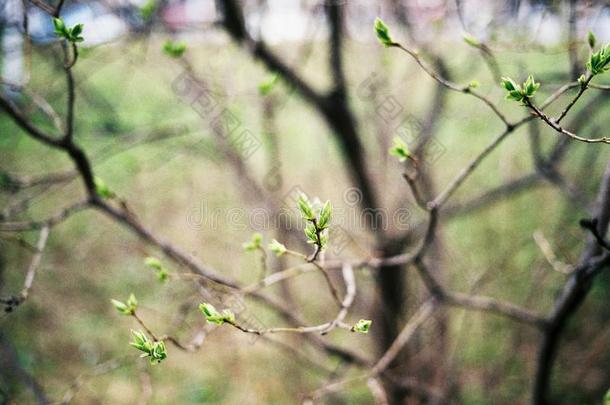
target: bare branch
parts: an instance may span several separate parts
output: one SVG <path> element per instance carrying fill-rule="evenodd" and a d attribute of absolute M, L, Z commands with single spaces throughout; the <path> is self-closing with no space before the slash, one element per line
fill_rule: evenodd
<path fill-rule="evenodd" d="M 33 230 L 42 229 L 46 227 L 51 228 L 64 221 L 72 215 L 85 209 L 91 206 L 89 200 L 83 200 L 66 207 L 47 218 L 43 220 L 39 221 L 8 222 L 0 222 L 0 231 L 5 231 L 12 232 Z"/>
<path fill-rule="evenodd" d="M 321 333 L 326 334 L 343 322 L 355 298 L 356 292 L 356 283 L 352 266 L 348 263 L 344 263 L 342 274 L 346 287 L 346 294 L 341 304 L 341 308 L 339 312 L 335 318 L 330 324 L 328 328 Z"/>
<path fill-rule="evenodd" d="M 393 45 L 405 52 L 413 58 L 417 63 L 429 76 L 442 85 L 450 90 L 466 94 L 470 94 L 476 98 L 484 102 L 507 127 L 511 126 L 505 116 L 489 98 L 477 92 L 469 85 L 461 86 L 445 79 L 438 74 L 424 63 L 420 56 L 417 52 L 403 46 L 403 45 L 397 43 Z"/>
<path fill-rule="evenodd" d="M 559 121 L 551 118 L 542 112 L 539 108 L 532 104 L 530 100 L 526 97 L 525 102 L 528 107 L 533 110 L 535 114 L 552 128 L 556 131 L 573 139 L 579 141 L 587 143 L 603 143 L 610 144 L 610 137 L 590 138 L 585 138 L 571 132 L 561 127 L 558 123 Z"/>
<path fill-rule="evenodd" d="M 390 365 L 402 349 L 410 340 L 414 335 L 415 331 L 431 316 L 437 304 L 437 303 L 434 299 L 430 299 L 423 304 L 412 317 L 411 317 L 390 347 L 377 362 L 373 367 L 371 371 L 371 375 L 378 375 L 384 372 Z"/>
<path fill-rule="evenodd" d="M 610 252 L 606 251 L 599 256 L 599 247 L 594 239 L 590 239 L 587 247 L 579 263 L 574 269 L 560 296 L 556 301 L 548 318 L 548 324 L 544 331 L 543 337 L 539 347 L 533 390 L 533 403 L 545 405 L 551 403 L 549 396 L 549 388 L 553 367 L 561 337 L 569 319 L 581 306 L 589 293 L 593 279 L 603 268 L 607 268 L 610 264 Z M 598 233 L 604 236 L 607 232 L 610 219 L 610 162 L 608 161 L 599 192 L 595 217 L 601 219 L 597 224 Z"/>
<path fill-rule="evenodd" d="M 520 322 L 533 325 L 539 328 L 545 327 L 547 323 L 543 317 L 531 311 L 522 308 L 516 305 L 491 298 L 483 296 L 474 296 L 453 292 L 445 292 L 444 301 L 449 305 L 490 312 L 507 317 Z"/>
<path fill-rule="evenodd" d="M 29 265 L 22 290 L 18 296 L 14 296 L 7 299 L 0 299 L 0 303 L 5 304 L 5 312 L 11 312 L 18 306 L 27 300 L 31 288 L 36 274 L 37 268 L 39 267 L 43 252 L 47 242 L 50 230 L 49 226 L 44 226 L 41 230 L 34 254 Z"/>

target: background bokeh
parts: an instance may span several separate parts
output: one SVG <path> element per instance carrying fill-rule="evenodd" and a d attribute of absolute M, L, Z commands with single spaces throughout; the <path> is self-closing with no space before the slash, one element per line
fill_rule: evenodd
<path fill-rule="evenodd" d="M 248 174 L 279 204 L 289 201 L 295 188 L 335 204 L 335 222 L 348 241 L 328 250 L 327 257 L 365 258 L 375 254 L 375 241 L 365 227 L 342 152 L 327 125 L 290 85 L 279 79 L 265 95 L 259 89 L 274 76 L 232 41 L 218 24 L 218 4 L 210 0 L 158 2 L 152 22 L 141 19 L 142 2 L 66 2 L 65 21 L 84 22 L 84 41 L 74 73 L 77 84 L 75 138 L 91 157 L 95 171 L 149 228 L 213 268 L 250 285 L 260 274 L 258 254 L 243 252 L 241 244 L 260 231 L 267 241 L 277 237 L 278 224 L 263 203 L 252 196 L 222 149 L 209 118 L 200 114 L 174 89 L 185 69 L 183 61 L 167 57 L 161 48 L 168 39 L 187 43 L 185 58 L 221 108 L 227 108 L 261 144 L 244 162 Z M 271 338 L 302 351 L 304 358 L 264 338 L 255 339 L 232 328 L 208 326 L 196 308 L 203 298 L 188 276 L 160 284 L 143 259 L 160 254 L 96 210 L 85 210 L 54 227 L 29 299 L 13 312 L 0 317 L 0 399 L 12 403 L 35 403 L 31 381 L 36 381 L 54 402 L 65 398 L 79 404 L 190 403 L 246 404 L 293 403 L 333 378 L 359 375 L 357 370 L 304 344 L 300 336 L 282 335 Z M 387 233 L 396 235 L 425 221 L 401 175 L 402 165 L 386 153 L 394 135 L 416 136 L 433 102 L 438 86 L 406 54 L 379 46 L 372 29 L 374 17 L 382 16 L 398 40 L 419 45 L 424 58 L 441 57 L 454 83 L 480 82 L 479 90 L 496 102 L 512 121 L 524 116 L 524 109 L 505 96 L 478 52 L 461 39 L 465 31 L 487 42 L 495 54 L 502 74 L 523 79 L 532 72 L 541 83 L 540 100 L 571 79 L 567 45 L 576 47 L 580 60 L 587 58 L 586 31 L 593 30 L 602 44 L 610 40 L 610 6 L 602 1 L 578 3 L 575 42 L 568 44 L 569 5 L 561 2 L 411 1 L 347 1 L 343 53 L 349 98 L 366 152 L 367 167 L 389 219 Z M 483 293 L 547 313 L 567 278 L 546 261 L 532 235 L 543 234 L 562 262 L 575 263 L 584 247 L 585 233 L 577 224 L 594 200 L 608 155 L 606 147 L 573 143 L 559 169 L 568 183 L 560 187 L 544 179 L 467 215 L 445 217 L 434 254 L 444 283 L 453 290 Z M 502 318 L 449 308 L 444 366 L 456 387 L 451 402 L 473 404 L 511 404 L 528 402 L 539 332 Z M 19 190 L 11 186 L 10 176 L 36 176 L 73 170 L 68 157 L 27 137 L 4 112 L 0 113 L 0 160 L 2 221 L 42 219 L 83 196 L 82 184 L 74 176 L 58 183 Z M 610 385 L 609 273 L 599 276 L 590 295 L 565 333 L 553 381 L 555 396 L 570 404 L 598 404 Z M 329 88 L 327 30 L 322 1 L 268 1 L 243 2 L 251 29 L 317 90 Z M 61 118 L 65 113 L 65 90 L 60 47 L 44 27 L 45 15 L 28 3 L 31 22 L 43 21 L 29 41 L 18 27 L 19 2 L 4 1 L 2 70 L 6 80 L 17 80 L 50 102 Z M 443 111 L 435 118 L 435 152 L 425 163 L 438 192 L 502 130 L 502 124 L 478 99 L 448 91 Z M 535 170 L 532 153 L 532 129 L 524 125 L 491 154 L 450 200 L 457 205 Z M 136 322 L 115 312 L 109 299 L 125 299 L 132 292 L 139 298 L 141 315 L 152 329 L 188 341 L 202 329 L 206 335 L 200 350 L 186 354 L 169 345 L 167 361 L 152 367 L 127 344 Z M 336 331 L 323 338 L 372 358 L 378 358 L 375 274 L 367 270 L 357 270 L 358 294 L 349 319 L 372 318 L 372 332 L 365 336 Z M 312 271 L 268 291 L 298 310 L 311 325 L 326 320 L 333 305 L 322 277 Z M 1 232 L 0 237 L 0 291 L 4 297 L 20 290 L 31 255 L 20 240 L 35 245 L 37 232 Z M 574 109 L 572 116 L 584 115 L 578 132 L 605 135 L 609 124 L 608 99 L 590 91 Z M 433 358 L 430 343 L 439 332 L 431 322 L 410 351 L 413 366 Z M 366 384 L 356 384 L 325 399 L 329 403 L 373 403 Z M 283 325 L 281 317 L 247 299 L 243 316 L 253 316 L 266 327 Z M 409 306 L 422 301 L 424 291 L 417 276 L 409 270 L 404 288 Z M 548 152 L 560 136 L 542 125 L 539 129 L 542 149 Z M 292 233 L 283 242 L 298 251 L 308 248 Z M 43 115 L 31 108 L 35 123 L 52 130 L 52 126 Z M 583 112 L 594 98 L 603 105 L 588 117 Z M 291 258 L 280 263 L 270 258 L 271 268 L 296 264 Z M 174 274 L 185 270 L 167 260 L 166 265 Z M 387 113 L 382 103 L 391 103 L 394 109 Z M 560 112 L 561 102 L 549 112 Z"/>

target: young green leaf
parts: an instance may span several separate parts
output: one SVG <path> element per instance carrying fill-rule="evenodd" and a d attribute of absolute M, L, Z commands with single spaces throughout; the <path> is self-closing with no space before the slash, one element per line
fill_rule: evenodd
<path fill-rule="evenodd" d="M 393 140 L 393 146 L 389 150 L 390 155 L 398 157 L 399 161 L 402 162 L 411 157 L 411 155 L 405 142 L 399 137 L 395 137 Z"/>
<path fill-rule="evenodd" d="M 163 266 L 160 260 L 154 257 L 147 257 L 145 260 L 145 265 L 152 268 L 156 270 L 159 270 L 163 268 Z"/>
<path fill-rule="evenodd" d="M 131 315 L 131 313 L 129 310 L 128 306 L 124 303 L 120 301 L 114 299 L 110 299 L 112 304 L 115 308 L 119 312 L 126 315 Z"/>
<path fill-rule="evenodd" d="M 308 223 L 305 228 L 304 232 L 308 239 L 308 243 L 313 244 L 319 243 L 318 242 L 316 228 L 313 224 L 314 223 Z"/>
<path fill-rule="evenodd" d="M 525 100 L 534 96 L 541 84 L 536 82 L 535 81 L 532 75 L 529 75 L 527 79 L 522 86 L 517 84 L 514 80 L 508 77 L 502 77 L 501 86 L 507 91 L 506 98 L 507 99 L 525 103 Z"/>
<path fill-rule="evenodd" d="M 166 348 L 164 342 L 160 341 L 153 341 L 149 340 L 147 336 L 142 332 L 132 330 L 134 341 L 129 344 L 144 353 L 139 357 L 148 357 L 151 364 L 155 364 L 159 363 L 167 357 L 167 353 Z"/>
<path fill-rule="evenodd" d="M 462 35 L 464 42 L 469 45 L 477 48 L 481 46 L 481 43 L 475 37 L 470 34 L 466 32 L 465 31 Z"/>
<path fill-rule="evenodd" d="M 389 30 L 386 24 L 377 16 L 374 23 L 374 28 L 377 38 L 380 42 L 382 44 L 387 47 L 394 46 L 397 44 L 392 40 L 390 35 Z"/>
<path fill-rule="evenodd" d="M 319 229 L 322 230 L 326 229 L 329 226 L 332 213 L 332 206 L 330 202 L 331 201 L 326 201 L 320 212 L 319 219 L 317 223 Z"/>
<path fill-rule="evenodd" d="M 186 44 L 183 42 L 174 42 L 169 40 L 168 39 L 163 46 L 163 50 L 167 56 L 174 58 L 178 58 L 182 56 L 186 50 Z"/>
<path fill-rule="evenodd" d="M 532 75 L 529 75 L 526 81 L 523 86 L 524 95 L 529 98 L 533 96 L 536 92 L 540 86 L 540 83 L 536 83 Z"/>
<path fill-rule="evenodd" d="M 218 312 L 215 307 L 211 304 L 207 303 L 201 303 L 199 306 L 200 311 L 203 313 L 208 323 L 212 323 L 220 325 L 225 322 L 235 322 L 235 317 L 233 312 L 228 309 L 223 310 L 222 313 Z"/>
<path fill-rule="evenodd" d="M 610 68 L 609 63 L 610 65 L 610 43 L 602 47 L 599 51 L 592 53 L 586 65 L 587 69 L 591 72 L 592 75 L 596 75 L 602 73 L 606 71 Z"/>
<path fill-rule="evenodd" d="M 201 303 L 199 306 L 200 311 L 205 315 L 206 319 L 219 316 L 218 312 L 212 304 L 206 303 Z"/>
<path fill-rule="evenodd" d="M 268 247 L 270 251 L 274 253 L 277 257 L 279 257 L 286 253 L 287 249 L 286 248 L 283 244 L 279 242 L 275 239 L 273 239 L 271 243 L 269 243 Z"/>
<path fill-rule="evenodd" d="M 586 83 L 586 76 L 583 74 L 580 75 L 578 79 L 578 83 L 582 86 Z"/>
<path fill-rule="evenodd" d="M 516 90 L 521 90 L 519 85 L 516 84 L 514 80 L 508 77 L 502 77 L 502 81 L 501 83 L 502 87 L 506 89 L 509 92 Z"/>
<path fill-rule="evenodd" d="M 65 22 L 60 18 L 53 18 L 54 32 L 56 36 L 63 38 L 68 41 L 75 43 L 84 41 L 84 39 L 81 35 L 83 31 L 83 24 L 77 24 L 71 28 L 66 27 Z"/>
<path fill-rule="evenodd" d="M 320 247 L 321 249 L 325 249 L 328 243 L 329 239 L 328 231 L 324 231 L 324 232 L 320 234 Z"/>
<path fill-rule="evenodd" d="M 63 37 L 67 37 L 66 27 L 64 22 L 63 19 L 59 18 L 53 18 L 54 32 L 57 36 Z"/>
<path fill-rule="evenodd" d="M 143 20 L 146 21 L 150 20 L 150 19 L 154 13 L 157 8 L 156 0 L 148 0 L 140 9 L 140 14 Z"/>
<path fill-rule="evenodd" d="M 592 49 L 595 47 L 596 43 L 596 38 L 595 34 L 591 31 L 589 31 L 587 37 L 587 41 L 590 48 Z"/>
<path fill-rule="evenodd" d="M 97 195 L 103 198 L 108 198 L 106 199 L 114 198 L 116 195 L 107 185 L 101 178 L 96 176 L 95 178 L 94 176 L 94 183 L 95 191 Z"/>
<path fill-rule="evenodd" d="M 82 42 L 84 39 L 81 35 L 83 31 L 83 24 L 77 24 L 71 29 L 70 33 L 70 37 L 72 42 Z"/>
<path fill-rule="evenodd" d="M 253 251 L 261 248 L 263 239 L 263 236 L 259 233 L 254 233 L 252 236 L 250 241 L 248 242 L 243 243 L 242 246 L 245 251 Z"/>
<path fill-rule="evenodd" d="M 275 73 L 259 84 L 258 87 L 259 94 L 263 95 L 264 96 L 270 93 L 273 89 L 278 81 L 279 77 L 280 76 L 276 73 Z"/>
<path fill-rule="evenodd" d="M 134 315 L 137 308 L 138 301 L 132 292 L 129 297 L 126 303 L 113 299 L 111 299 L 111 302 L 117 311 L 122 314 L 127 315 Z"/>
<path fill-rule="evenodd" d="M 301 193 L 298 198 L 297 205 L 304 219 L 311 221 L 315 219 L 315 215 L 313 207 L 311 203 L 305 194 Z"/>
<path fill-rule="evenodd" d="M 148 338 L 143 332 L 131 330 L 134 340 L 133 342 L 130 342 L 130 345 L 134 347 L 139 350 L 146 352 L 152 349 L 152 345 Z"/>
<path fill-rule="evenodd" d="M 151 364 L 159 363 L 167 357 L 166 347 L 163 341 L 153 342 L 153 349 L 150 355 L 150 359 L 149 359 Z"/>
<path fill-rule="evenodd" d="M 154 257 L 147 257 L 145 260 L 145 265 L 149 267 L 154 270 L 158 277 L 159 281 L 163 282 L 168 279 L 169 273 L 167 269 L 165 268 L 160 260 Z"/>
<path fill-rule="evenodd" d="M 136 310 L 138 302 L 134 294 L 132 293 L 131 293 L 127 301 L 127 305 L 132 311 L 133 313 Z"/>
<path fill-rule="evenodd" d="M 360 319 L 357 323 L 352 326 L 351 331 L 364 334 L 368 333 L 369 330 L 372 323 L 372 320 Z"/>

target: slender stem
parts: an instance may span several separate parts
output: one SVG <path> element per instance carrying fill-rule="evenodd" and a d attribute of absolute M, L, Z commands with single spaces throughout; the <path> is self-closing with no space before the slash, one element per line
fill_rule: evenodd
<path fill-rule="evenodd" d="M 589 73 L 584 82 L 580 85 L 580 89 L 577 94 L 560 114 L 558 118 L 554 120 L 558 125 L 562 120 L 563 119 L 584 93 L 587 89 L 590 82 L 594 77 Z"/>
<path fill-rule="evenodd" d="M 433 200 L 429 206 L 434 207 L 442 207 L 449 198 L 466 179 L 495 148 L 514 130 L 510 129 L 506 129 L 501 133 L 487 146 L 464 168 L 461 171 L 438 196 Z"/>
<path fill-rule="evenodd" d="M 339 325 L 345 318 L 350 308 L 354 301 L 356 293 L 356 284 L 352 266 L 348 264 L 344 264 L 342 273 L 346 288 L 346 294 L 341 304 L 340 310 L 335 318 L 331 323 L 328 328 L 321 332 L 323 335 L 326 334 Z"/>
<path fill-rule="evenodd" d="M 278 333 L 295 333 L 299 334 L 318 333 L 324 332 L 326 330 L 332 325 L 332 321 L 323 324 L 312 326 L 286 327 L 280 327 L 260 329 L 249 328 L 241 325 L 234 321 L 224 321 L 228 324 L 245 333 L 249 333 L 259 335 Z M 337 327 L 347 330 L 350 330 L 351 326 L 343 323 L 338 323 Z"/>
<path fill-rule="evenodd" d="M 510 124 L 503 113 L 498 108 L 489 98 L 480 94 L 470 87 L 469 85 L 461 86 L 442 77 L 426 64 L 423 61 L 420 56 L 416 51 L 409 49 L 398 43 L 394 43 L 393 46 L 398 48 L 410 55 L 416 62 L 429 76 L 442 85 L 450 90 L 466 94 L 470 94 L 476 98 L 484 102 L 508 128 Z"/>
<path fill-rule="evenodd" d="M 75 92 L 75 85 L 72 71 L 72 67 L 76 64 L 78 57 L 78 50 L 76 44 L 71 42 L 71 47 L 73 55 L 71 62 L 68 49 L 69 49 L 67 41 L 62 41 L 62 47 L 64 54 L 64 68 L 66 76 L 67 86 L 67 103 L 66 128 L 64 138 L 64 142 L 68 143 L 72 143 L 74 122 Z"/>
<path fill-rule="evenodd" d="M 155 341 L 159 341 L 159 339 L 157 337 L 151 330 L 137 314 L 135 311 L 131 313 L 132 317 L 136 319 L 136 320 L 144 329 L 153 339 Z"/>
<path fill-rule="evenodd" d="M 342 301 L 339 293 L 326 269 L 317 262 L 317 260 L 323 248 L 322 237 L 322 229 L 320 229 L 315 218 L 314 218 L 309 221 L 314 225 L 316 239 L 315 242 L 315 249 L 311 257 L 305 259 L 307 262 L 313 264 L 323 275 L 333 297 L 339 306 L 341 307 Z"/>
<path fill-rule="evenodd" d="M 260 258 L 261 268 L 260 280 L 264 280 L 268 273 L 267 260 L 267 254 L 264 248 L 263 248 L 259 246 L 257 249 L 261 254 Z"/>
<path fill-rule="evenodd" d="M 579 141 L 586 143 L 603 143 L 610 144 L 610 137 L 590 138 L 585 138 L 577 135 L 563 128 L 559 125 L 557 121 L 549 117 L 533 104 L 529 98 L 525 98 L 524 102 L 536 115 L 552 128 L 556 131 L 573 139 Z"/>

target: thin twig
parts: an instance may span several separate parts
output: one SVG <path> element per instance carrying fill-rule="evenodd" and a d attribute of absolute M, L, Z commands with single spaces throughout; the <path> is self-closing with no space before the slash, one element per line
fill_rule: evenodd
<path fill-rule="evenodd" d="M 410 318 L 394 341 L 377 362 L 371 368 L 368 372 L 362 375 L 330 383 L 316 390 L 308 396 L 314 400 L 318 399 L 324 396 L 342 389 L 347 385 L 377 377 L 385 371 L 401 350 L 410 340 L 414 335 L 416 330 L 431 316 L 435 306 L 435 299 L 430 299 L 420 307 L 414 315 Z"/>
<path fill-rule="evenodd" d="M 36 221 L 6 222 L 0 222 L 0 231 L 7 231 L 11 232 L 22 231 L 26 231 L 40 229 L 47 227 L 52 228 L 65 220 L 74 214 L 90 207 L 90 202 L 87 200 L 83 200 L 75 203 L 62 209 L 44 220 Z"/>
<path fill-rule="evenodd" d="M 409 320 L 391 345 L 373 367 L 371 371 L 371 375 L 378 375 L 384 372 L 398 355 L 402 349 L 410 340 L 414 335 L 415 331 L 431 316 L 437 304 L 436 300 L 433 298 L 425 302 L 415 313 Z"/>
<path fill-rule="evenodd" d="M 344 263 L 342 274 L 346 287 L 346 294 L 342 302 L 340 310 L 335 318 L 331 323 L 328 328 L 321 332 L 322 335 L 326 334 L 343 322 L 350 308 L 354 301 L 356 293 L 356 283 L 352 266 L 348 263 Z"/>
<path fill-rule="evenodd" d="M 565 274 L 570 274 L 574 267 L 558 260 L 549 242 L 545 237 L 541 230 L 537 230 L 533 235 L 534 240 L 540 249 L 548 263 L 551 265 L 554 270 L 560 273 Z"/>
<path fill-rule="evenodd" d="M 159 339 L 157 337 L 151 330 L 137 314 L 134 310 L 131 315 L 144 329 L 148 334 L 148 335 L 152 337 L 154 341 L 159 341 Z"/>
<path fill-rule="evenodd" d="M 251 328 L 241 325 L 234 321 L 224 321 L 228 324 L 245 333 L 260 335 L 278 333 L 295 333 L 299 334 L 320 333 L 325 332 L 332 325 L 332 321 L 323 324 L 312 326 L 286 327 L 279 327 L 260 329 Z M 335 326 L 346 330 L 351 330 L 351 325 L 348 325 L 342 322 L 340 322 Z"/>
<path fill-rule="evenodd" d="M 544 328 L 547 324 L 546 319 L 540 315 L 532 311 L 525 309 L 514 304 L 501 301 L 490 297 L 471 295 L 455 292 L 446 292 L 443 301 L 449 305 L 490 312 L 507 317 L 516 321 L 525 323 L 540 328 Z"/>
<path fill-rule="evenodd" d="M 571 132 L 561 127 L 557 122 L 557 121 L 549 117 L 545 114 L 528 99 L 530 98 L 525 98 L 525 104 L 541 119 L 552 128 L 556 131 L 573 139 L 579 141 L 587 143 L 603 143 L 610 144 L 610 137 L 590 138 L 585 138 Z"/>
<path fill-rule="evenodd" d="M 461 86 L 445 79 L 438 74 L 424 62 L 416 51 L 409 49 L 398 43 L 394 43 L 393 46 L 398 48 L 410 55 L 417 63 L 429 76 L 442 85 L 450 90 L 466 94 L 470 94 L 485 103 L 507 127 L 511 126 L 505 116 L 489 98 L 477 92 L 469 85 Z"/>
<path fill-rule="evenodd" d="M 18 306 L 27 300 L 29 296 L 29 292 L 32 287 L 36 274 L 36 273 L 41 261 L 43 252 L 46 246 L 50 230 L 50 226 L 45 226 L 41 229 L 38 241 L 35 248 L 35 251 L 28 267 L 23 287 L 19 295 L 7 298 L 0 299 L 0 303 L 5 304 L 5 312 L 11 312 Z"/>

